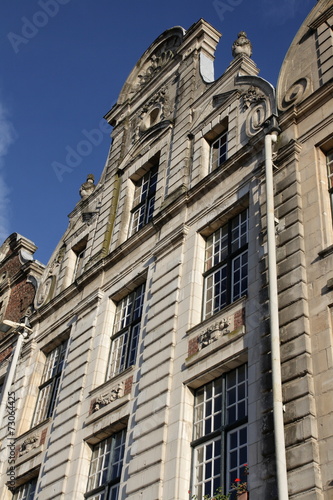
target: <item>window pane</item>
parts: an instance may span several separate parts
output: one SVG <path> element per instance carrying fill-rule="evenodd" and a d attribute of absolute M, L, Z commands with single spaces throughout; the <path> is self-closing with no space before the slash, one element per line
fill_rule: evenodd
<path fill-rule="evenodd" d="M 221 470 L 221 453 L 220 438 L 217 438 L 196 448 L 194 454 L 194 490 L 199 497 L 201 490 L 204 494 L 213 495 L 216 491 L 217 487 L 216 485 L 220 486 Z"/>
<path fill-rule="evenodd" d="M 227 458 L 228 480 L 228 489 L 236 478 L 243 480 L 244 472 L 245 468 L 245 464 L 247 464 L 247 429 L 246 425 L 229 432 L 227 436 Z"/>
<path fill-rule="evenodd" d="M 206 244 L 205 261 L 205 273 L 211 269 L 213 271 L 205 276 L 204 307 L 204 319 L 218 312 L 229 303 L 241 297 L 247 293 L 248 279 L 248 255 L 247 251 L 248 235 L 248 210 L 245 210 L 230 220 L 230 221 L 207 238 Z"/>
<path fill-rule="evenodd" d="M 227 157 L 227 132 L 224 132 L 221 136 L 216 139 L 211 145 L 210 171 L 211 170 L 213 170 L 219 167 L 222 163 L 226 161 Z"/>
<path fill-rule="evenodd" d="M 194 407 L 194 431 L 193 438 L 200 441 L 193 443 L 193 492 L 201 500 L 203 495 L 215 496 L 218 492 L 218 488 L 222 487 L 222 491 L 228 492 L 231 484 L 238 477 L 242 479 L 245 475 L 245 464 L 247 464 L 247 426 L 245 422 L 239 420 L 247 415 L 247 366 L 243 365 L 229 372 L 200 388 L 195 392 Z M 227 458 L 222 469 L 222 457 Z"/>
<path fill-rule="evenodd" d="M 113 340 L 112 344 L 110 360 L 110 366 L 109 377 L 112 377 L 124 370 L 125 364 L 126 348 L 126 344 L 128 340 L 128 331 L 125 331 L 124 333 Z"/>
<path fill-rule="evenodd" d="M 112 377 L 120 373 L 128 367 L 135 364 L 140 333 L 141 318 L 143 309 L 143 305 L 145 290 L 145 284 L 142 284 L 120 301 L 117 306 L 113 334 L 120 332 L 112 341 L 109 367 L 108 378 Z"/>
<path fill-rule="evenodd" d="M 104 491 L 87 497 L 92 500 L 95 499 L 102 500 L 106 498 L 111 499 L 117 499 L 124 454 L 126 431 L 123 430 L 102 441 L 93 448 L 89 473 L 87 488 L 87 492 L 99 487 L 105 486 Z M 108 484 L 112 481 L 112 485 Z"/>
<path fill-rule="evenodd" d="M 33 478 L 33 479 L 29 481 L 29 482 L 22 485 L 15 491 L 13 498 L 13 500 L 33 500 L 36 489 L 37 482 L 37 478 Z"/>
<path fill-rule="evenodd" d="M 147 223 L 150 221 L 153 216 L 155 201 L 155 197 L 157 181 L 158 166 L 153 166 L 151 170 L 144 175 L 136 184 L 134 195 L 131 224 L 129 235 L 131 236 Z"/>
<path fill-rule="evenodd" d="M 247 251 L 233 260 L 232 265 L 232 274 L 233 282 L 232 299 L 233 301 L 239 298 L 247 293 L 247 286 L 248 264 L 248 255 Z"/>

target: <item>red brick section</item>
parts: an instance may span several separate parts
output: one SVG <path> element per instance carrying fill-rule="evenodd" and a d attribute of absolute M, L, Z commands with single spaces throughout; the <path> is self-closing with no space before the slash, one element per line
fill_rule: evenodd
<path fill-rule="evenodd" d="M 35 294 L 35 290 L 34 286 L 30 283 L 26 283 L 25 281 L 21 281 L 21 282 L 14 286 L 11 291 L 8 303 L 5 314 L 6 319 L 18 322 L 21 319 L 25 312 L 32 303 L 34 299 Z"/>
<path fill-rule="evenodd" d="M 244 325 L 245 323 L 245 309 L 243 308 L 234 313 L 234 329 L 236 329 Z"/>
<path fill-rule="evenodd" d="M 19 256 L 16 255 L 11 258 L 5 263 L 1 269 L 2 273 L 6 272 L 6 276 L 7 278 L 11 278 L 20 270 L 21 266 L 20 259 L 19 261 Z"/>
<path fill-rule="evenodd" d="M 39 446 L 43 445 L 45 443 L 47 434 L 48 428 L 44 428 L 41 434 L 39 445 Z"/>
<path fill-rule="evenodd" d="M 0 364 L 6 359 L 9 357 L 14 347 L 10 346 L 2 352 L 0 354 Z"/>
<path fill-rule="evenodd" d="M 195 338 L 190 339 L 188 345 L 188 357 L 189 357 L 195 354 L 199 351 L 198 338 L 199 337 L 195 337 Z"/>
<path fill-rule="evenodd" d="M 131 392 L 133 380 L 133 376 L 132 376 L 125 380 L 124 395 L 130 394 Z"/>

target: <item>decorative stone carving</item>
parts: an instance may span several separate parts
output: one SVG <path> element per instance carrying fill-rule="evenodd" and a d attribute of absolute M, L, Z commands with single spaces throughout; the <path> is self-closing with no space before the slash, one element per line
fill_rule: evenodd
<path fill-rule="evenodd" d="M 132 144 L 134 144 L 146 130 L 160 122 L 169 118 L 172 111 L 169 101 L 169 95 L 166 87 L 162 87 L 141 109 L 138 115 L 132 122 Z"/>
<path fill-rule="evenodd" d="M 216 341 L 222 336 L 231 332 L 228 329 L 231 323 L 231 318 L 224 318 L 218 322 L 211 325 L 198 336 L 198 346 L 200 350 L 206 347 L 212 343 Z"/>
<path fill-rule="evenodd" d="M 49 267 L 45 276 L 45 280 L 40 284 L 37 293 L 35 303 L 36 308 L 40 307 L 51 299 L 55 288 L 56 282 L 56 276 L 58 275 L 59 269 L 64 257 L 66 250 L 66 246 L 62 245 L 53 261 L 50 263 Z"/>
<path fill-rule="evenodd" d="M 37 434 L 32 434 L 34 435 L 30 436 L 24 440 L 20 447 L 19 452 L 19 456 L 22 456 L 27 453 L 33 449 L 38 447 L 39 435 Z"/>
<path fill-rule="evenodd" d="M 244 54 L 248 56 L 249 57 L 251 57 L 252 53 L 252 45 L 245 32 L 243 31 L 242 31 L 238 33 L 238 37 L 236 41 L 233 43 L 232 48 L 232 54 L 234 58 L 235 58 L 240 55 Z"/>
<path fill-rule="evenodd" d="M 264 124 L 268 117 L 267 104 L 266 100 L 264 99 L 253 106 L 250 110 L 246 120 L 246 133 L 248 137 L 251 137 L 258 133 L 262 128 Z"/>
<path fill-rule="evenodd" d="M 99 396 L 96 400 L 93 406 L 92 412 L 96 412 L 97 411 L 101 408 L 106 406 L 112 402 L 120 398 L 124 395 L 124 382 L 121 382 L 114 388 L 106 394 Z"/>
<path fill-rule="evenodd" d="M 85 199 L 93 193 L 96 187 L 94 183 L 94 175 L 92 174 L 88 174 L 86 182 L 81 185 L 79 192 L 82 199 Z"/>
<path fill-rule="evenodd" d="M 282 102 L 283 111 L 291 106 L 296 104 L 302 100 L 308 88 L 309 84 L 308 80 L 305 78 L 301 78 L 292 84 L 290 88 L 286 92 Z"/>
<path fill-rule="evenodd" d="M 176 51 L 182 41 L 182 37 L 178 34 L 176 34 L 166 40 L 157 49 L 152 55 L 147 63 L 143 68 L 141 72 L 138 76 L 138 82 L 133 91 L 141 89 L 144 86 L 158 74 L 161 70 L 169 61 L 173 59 Z"/>
<path fill-rule="evenodd" d="M 252 86 L 248 88 L 248 90 L 243 94 L 242 95 L 244 108 L 247 109 L 251 106 L 251 104 L 260 102 L 261 101 L 265 100 L 265 96 L 261 93 L 259 91 L 256 87 Z"/>

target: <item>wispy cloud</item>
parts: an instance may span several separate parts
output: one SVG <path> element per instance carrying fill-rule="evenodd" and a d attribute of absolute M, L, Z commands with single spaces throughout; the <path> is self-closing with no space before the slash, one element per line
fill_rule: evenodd
<path fill-rule="evenodd" d="M 9 194 L 10 192 L 5 179 L 5 157 L 11 144 L 13 143 L 16 137 L 14 128 L 8 117 L 8 115 L 4 105 L 0 101 L 0 245 L 5 238 L 9 236 L 9 223 L 10 201 Z"/>
<path fill-rule="evenodd" d="M 314 0 L 279 0 L 278 2 L 275 0 L 261 0 L 261 6 L 264 17 L 268 19 L 269 18 L 270 22 L 275 21 L 275 23 L 280 25 L 285 23 L 293 19 L 297 14 L 298 10 L 304 10 L 304 6 L 308 5 L 310 11 L 310 7 L 314 5 Z"/>

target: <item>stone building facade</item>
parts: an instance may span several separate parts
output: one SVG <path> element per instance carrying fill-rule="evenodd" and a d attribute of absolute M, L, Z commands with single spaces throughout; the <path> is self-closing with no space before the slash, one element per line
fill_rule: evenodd
<path fill-rule="evenodd" d="M 215 80 L 213 70 L 214 52 L 221 34 L 202 18 L 186 31 L 178 26 L 163 33 L 145 52 L 128 77 L 115 105 L 104 117 L 113 128 L 112 147 L 104 170 L 97 184 L 90 175 L 80 190 L 81 199 L 69 216 L 69 226 L 40 277 L 30 321 L 32 332 L 23 345 L 11 391 L 15 394 L 15 437 L 8 436 L 10 410 L 4 415 L 1 431 L 1 499 L 184 500 L 214 496 L 218 489 L 236 499 L 235 485 L 244 490 L 242 499 L 325 500 L 333 499 L 333 227 L 332 223 L 333 163 L 333 0 L 319 0 L 297 33 L 283 64 L 276 90 L 258 75 L 246 34 L 241 31 L 233 47 L 233 59 L 222 76 Z M 3 335 L 0 346 L 3 353 L 12 337 Z M 278 350 L 272 340 L 277 318 Z M 5 263 L 4 245 L 1 249 L 1 266 Z M 5 376 L 6 366 L 0 365 L 0 378 Z M 269 175 L 273 183 L 273 197 L 269 189 Z M 271 198 L 276 208 L 269 210 Z"/>

